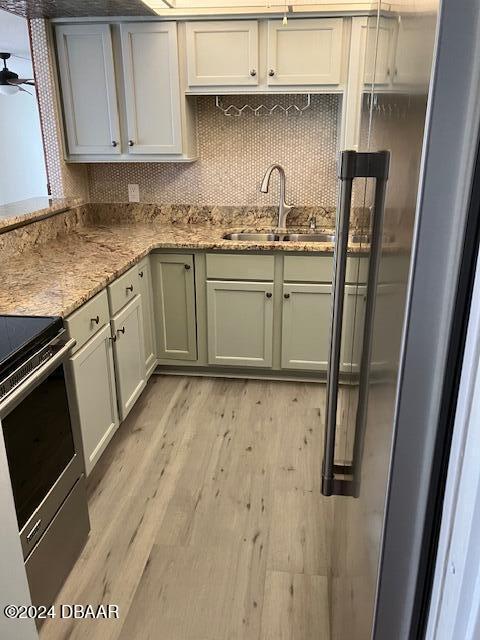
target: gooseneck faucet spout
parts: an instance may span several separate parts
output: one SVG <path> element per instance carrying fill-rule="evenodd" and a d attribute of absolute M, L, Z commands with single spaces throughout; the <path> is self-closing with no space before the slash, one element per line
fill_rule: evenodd
<path fill-rule="evenodd" d="M 273 171 L 278 170 L 280 181 L 279 207 L 278 210 L 278 227 L 282 229 L 286 228 L 286 219 L 293 206 L 286 203 L 285 198 L 286 178 L 284 168 L 279 164 L 272 164 L 266 171 L 261 184 L 260 192 L 268 194 L 270 178 Z"/>

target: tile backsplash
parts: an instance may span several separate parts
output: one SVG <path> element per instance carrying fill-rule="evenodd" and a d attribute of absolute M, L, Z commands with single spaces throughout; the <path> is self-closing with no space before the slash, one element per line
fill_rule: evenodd
<path fill-rule="evenodd" d="M 127 187 L 129 183 L 139 184 L 141 201 L 152 203 L 235 206 L 255 205 L 259 207 L 278 203 L 278 178 L 274 174 L 269 195 L 260 193 L 259 186 L 265 170 L 273 161 L 284 165 L 287 177 L 287 201 L 302 206 L 334 206 L 336 202 L 336 157 L 342 97 L 337 95 L 313 95 L 311 106 L 301 115 L 286 115 L 278 111 L 271 115 L 259 116 L 249 113 L 239 116 L 225 116 L 215 104 L 214 96 L 197 97 L 198 160 L 191 163 L 126 163 L 90 164 L 87 169 L 91 202 L 126 202 L 128 198 Z M 258 104 L 262 102 L 303 103 L 305 96 L 238 96 L 224 98 L 224 102 L 233 102 L 238 105 L 246 101 Z"/>

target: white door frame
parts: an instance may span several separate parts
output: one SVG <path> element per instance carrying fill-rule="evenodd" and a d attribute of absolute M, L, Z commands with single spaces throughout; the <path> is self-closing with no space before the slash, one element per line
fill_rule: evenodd
<path fill-rule="evenodd" d="M 444 502 L 442 521 L 429 618 L 426 636 L 427 640 L 474 640 L 480 636 L 480 475 L 480 261 L 477 265 L 458 399 Z"/>

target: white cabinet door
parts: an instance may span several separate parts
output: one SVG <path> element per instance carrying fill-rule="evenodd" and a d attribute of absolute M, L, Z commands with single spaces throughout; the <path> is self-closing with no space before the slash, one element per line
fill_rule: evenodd
<path fill-rule="evenodd" d="M 341 79 L 342 46 L 343 36 L 343 18 L 325 19 L 288 19 L 288 26 L 283 26 L 281 20 L 269 20 L 268 25 L 268 67 L 267 76 L 269 85 L 335 85 L 340 83 Z"/>
<path fill-rule="evenodd" d="M 84 450 L 86 472 L 88 476 L 118 427 L 117 403 L 110 324 L 107 324 L 69 360 L 68 365 L 72 375 Z"/>
<path fill-rule="evenodd" d="M 388 85 L 392 81 L 394 60 L 395 30 L 396 21 L 392 19 L 381 18 L 379 22 L 378 35 L 378 44 L 375 36 L 376 26 L 373 22 L 367 19 L 367 24 L 362 30 L 362 46 L 361 51 L 356 55 L 361 55 L 365 50 L 365 67 L 364 78 L 365 84 L 370 85 L 374 82 L 376 86 Z"/>
<path fill-rule="evenodd" d="M 328 284 L 284 284 L 283 288 L 282 333 L 282 357 L 281 366 L 285 369 L 293 369 L 326 371 L 328 362 L 329 348 L 332 286 Z"/>
<path fill-rule="evenodd" d="M 143 331 L 144 337 L 145 366 L 147 379 L 150 376 L 155 368 L 157 359 L 156 346 L 153 317 L 153 304 L 152 281 L 150 257 L 148 256 L 139 263 L 138 267 L 139 289 L 142 302 Z"/>
<path fill-rule="evenodd" d="M 120 416 L 123 421 L 126 417 L 145 386 L 146 381 L 142 311 L 141 298 L 138 294 L 134 299 L 117 314 L 111 321 L 112 331 L 115 337 L 114 348 L 114 355 Z"/>
<path fill-rule="evenodd" d="M 63 106 L 69 154 L 104 154 L 115 155 L 121 153 L 120 134 L 110 25 L 92 24 L 81 25 L 62 25 L 56 27 L 56 37 Z"/>
<path fill-rule="evenodd" d="M 255 367 L 272 367 L 273 319 L 273 283 L 251 282 L 207 281 L 207 311 L 208 359 L 210 364 Z"/>
<path fill-rule="evenodd" d="M 436 21 L 434 16 L 413 16 L 399 19 L 395 55 L 395 63 L 393 81 L 394 85 L 428 86 L 431 70 L 432 54 L 434 47 Z"/>
<path fill-rule="evenodd" d="M 258 85 L 258 26 L 256 21 L 234 20 L 223 21 L 186 22 L 186 37 L 188 80 L 189 86 L 209 86 Z"/>
<path fill-rule="evenodd" d="M 392 335 L 401 338 L 401 326 L 404 318 L 394 311 L 401 307 L 399 300 L 403 303 L 405 296 L 405 285 L 400 283 L 378 284 L 375 306 L 375 321 L 373 329 L 375 336 L 374 347 L 371 362 L 371 370 L 377 372 L 393 371 L 397 365 L 400 352 L 400 341 L 392 341 Z M 343 325 L 340 368 L 343 373 L 359 373 L 362 353 L 367 287 L 365 286 L 346 285 L 345 290 L 344 315 Z"/>
<path fill-rule="evenodd" d="M 159 358 L 178 360 L 197 360 L 197 354 L 195 280 L 193 255 L 181 254 L 154 254 L 151 258 L 153 271 L 152 275 L 154 296 L 155 322 Z"/>
<path fill-rule="evenodd" d="M 121 25 L 121 34 L 123 58 L 128 135 L 128 153 L 133 154 L 169 154 L 182 152 L 179 78 L 177 40 L 177 28 L 175 22 L 155 22 L 153 23 L 126 23 Z"/>

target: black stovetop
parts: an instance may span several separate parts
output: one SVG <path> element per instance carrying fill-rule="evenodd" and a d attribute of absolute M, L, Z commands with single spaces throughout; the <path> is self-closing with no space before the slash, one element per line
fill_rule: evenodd
<path fill-rule="evenodd" d="M 0 382 L 29 357 L 57 335 L 63 327 L 63 320 L 59 317 L 26 316 L 8 315 L 0 315 Z"/>

